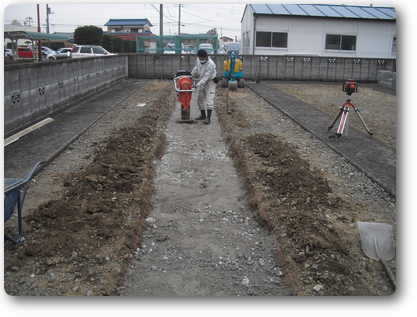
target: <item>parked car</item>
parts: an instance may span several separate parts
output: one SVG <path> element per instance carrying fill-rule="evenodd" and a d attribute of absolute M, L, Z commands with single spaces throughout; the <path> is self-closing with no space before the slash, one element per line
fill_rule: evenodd
<path fill-rule="evenodd" d="M 196 54 L 197 52 L 195 48 L 194 49 L 193 45 L 186 45 L 186 53 L 189 54 Z"/>
<path fill-rule="evenodd" d="M 218 51 L 218 54 L 226 54 L 225 46 L 224 45 L 220 45 L 220 47 Z"/>
<path fill-rule="evenodd" d="M 164 51 L 163 54 L 176 54 L 176 50 L 175 45 L 174 43 L 168 43 L 166 46 Z M 181 54 L 186 54 L 190 52 L 186 51 L 185 52 L 185 48 L 183 43 L 181 43 Z"/>
<path fill-rule="evenodd" d="M 13 53 L 11 49 L 5 49 L 4 56 L 7 57 L 13 57 Z"/>
<path fill-rule="evenodd" d="M 28 47 L 19 47 L 17 48 L 18 52 L 18 56 L 21 58 L 34 58 L 34 56 L 36 56 L 33 51 L 32 48 Z"/>
<path fill-rule="evenodd" d="M 49 48 L 50 47 L 42 46 L 42 57 L 44 60 L 47 56 L 48 55 L 54 53 L 55 51 Z"/>
<path fill-rule="evenodd" d="M 71 58 L 78 58 L 108 56 L 113 55 L 117 55 L 117 54 L 109 52 L 102 47 L 97 45 L 74 45 L 71 51 Z"/>
<path fill-rule="evenodd" d="M 240 55 L 241 53 L 241 43 L 235 42 L 229 42 L 231 43 L 226 43 L 225 47 L 226 49 L 226 54 L 231 55 L 232 51 L 233 52 L 237 55 Z"/>
<path fill-rule="evenodd" d="M 212 45 L 213 44 L 200 44 L 199 47 L 199 49 L 205 49 L 203 50 L 207 51 L 208 54 L 214 54 L 214 49 Z"/>
<path fill-rule="evenodd" d="M 49 60 L 67 59 L 71 57 L 71 52 L 72 48 L 61 48 L 56 51 L 46 56 L 46 59 Z"/>

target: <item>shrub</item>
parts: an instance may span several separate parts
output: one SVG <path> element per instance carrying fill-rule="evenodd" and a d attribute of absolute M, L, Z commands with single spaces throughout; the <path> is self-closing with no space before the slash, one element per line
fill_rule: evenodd
<path fill-rule="evenodd" d="M 103 37 L 103 29 L 92 25 L 89 26 L 78 27 L 75 31 L 74 34 L 74 43 L 81 45 L 102 45 Z"/>

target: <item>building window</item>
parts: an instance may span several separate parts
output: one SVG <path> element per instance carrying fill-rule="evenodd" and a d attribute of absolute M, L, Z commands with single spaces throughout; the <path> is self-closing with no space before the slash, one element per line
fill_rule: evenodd
<path fill-rule="evenodd" d="M 288 33 L 268 32 L 256 32 L 256 46 L 259 47 L 287 48 Z"/>
<path fill-rule="evenodd" d="M 271 32 L 256 32 L 256 46 L 259 47 L 271 47 Z"/>
<path fill-rule="evenodd" d="M 285 48 L 287 48 L 287 33 L 272 33 L 272 47 Z"/>
<path fill-rule="evenodd" d="M 325 49 L 332 50 L 336 50 L 355 51 L 356 49 L 356 36 L 344 35 L 328 35 L 330 34 L 326 35 L 326 44 Z"/>
<path fill-rule="evenodd" d="M 392 52 L 392 54 L 396 55 L 396 37 L 397 36 L 393 37 Z"/>

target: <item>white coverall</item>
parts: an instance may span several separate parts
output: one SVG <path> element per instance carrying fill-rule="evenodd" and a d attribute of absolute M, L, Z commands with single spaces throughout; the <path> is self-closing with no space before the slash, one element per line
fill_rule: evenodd
<path fill-rule="evenodd" d="M 200 111 L 203 110 L 213 110 L 214 105 L 215 89 L 216 84 L 212 81 L 216 76 L 216 66 L 214 62 L 207 55 L 207 59 L 204 64 L 200 62 L 199 58 L 197 56 L 196 64 L 194 68 L 191 73 L 192 77 L 196 78 L 197 77 L 201 79 L 197 85 L 199 90 L 197 102 Z"/>

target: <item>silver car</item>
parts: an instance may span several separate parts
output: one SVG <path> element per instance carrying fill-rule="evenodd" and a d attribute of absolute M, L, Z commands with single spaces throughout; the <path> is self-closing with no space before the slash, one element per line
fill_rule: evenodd
<path fill-rule="evenodd" d="M 47 60 L 51 60 L 66 59 L 70 58 L 72 48 L 61 48 L 57 50 L 57 51 L 47 55 L 46 58 Z"/>

